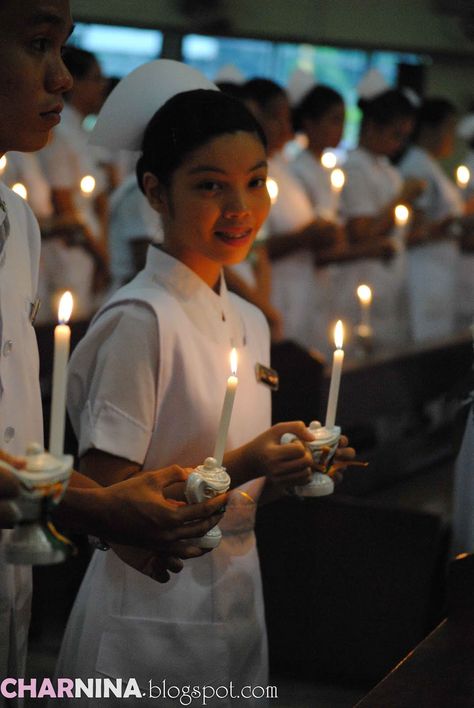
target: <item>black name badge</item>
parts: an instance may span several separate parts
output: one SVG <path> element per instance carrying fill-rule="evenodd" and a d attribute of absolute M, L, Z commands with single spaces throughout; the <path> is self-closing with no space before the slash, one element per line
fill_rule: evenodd
<path fill-rule="evenodd" d="M 274 391 L 278 390 L 279 386 L 279 377 L 278 372 L 274 369 L 265 366 L 259 363 L 255 364 L 256 375 L 257 381 L 267 385 L 270 389 Z"/>

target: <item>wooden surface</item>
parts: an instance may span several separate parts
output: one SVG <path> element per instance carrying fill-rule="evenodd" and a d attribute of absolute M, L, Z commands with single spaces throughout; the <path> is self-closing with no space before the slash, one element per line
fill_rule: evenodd
<path fill-rule="evenodd" d="M 444 708 L 451 706 L 458 708 L 472 708 L 474 704 L 474 557 L 469 555 L 453 562 L 450 570 L 449 587 L 448 617 L 420 644 L 381 682 L 363 699 L 357 704 L 357 708 Z"/>

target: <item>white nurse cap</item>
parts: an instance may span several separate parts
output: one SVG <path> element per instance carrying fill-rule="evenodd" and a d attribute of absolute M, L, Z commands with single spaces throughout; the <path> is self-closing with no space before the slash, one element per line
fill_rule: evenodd
<path fill-rule="evenodd" d="M 309 72 L 299 68 L 290 75 L 287 86 L 286 92 L 291 105 L 294 107 L 298 105 L 304 97 L 316 84 L 314 76 Z"/>
<path fill-rule="evenodd" d="M 197 70 L 183 63 L 174 60 L 160 59 L 142 65 L 123 78 L 110 94 L 104 104 L 89 139 L 90 143 L 115 150 L 120 149 L 135 151 L 141 150 L 142 140 L 146 127 L 156 111 L 175 95 L 188 91 L 198 89 L 218 90 L 217 86 Z"/>
<path fill-rule="evenodd" d="M 466 141 L 470 141 L 474 139 L 474 114 L 472 113 L 463 117 L 459 122 L 457 130 L 459 137 Z"/>
<path fill-rule="evenodd" d="M 214 82 L 227 82 L 234 83 L 238 85 L 243 85 L 245 82 L 245 77 L 241 71 L 233 64 L 226 64 L 220 68 L 214 78 Z"/>
<path fill-rule="evenodd" d="M 361 99 L 372 100 L 377 96 L 390 89 L 390 86 L 380 72 L 376 69 L 370 69 L 363 77 L 357 86 L 357 94 Z"/>

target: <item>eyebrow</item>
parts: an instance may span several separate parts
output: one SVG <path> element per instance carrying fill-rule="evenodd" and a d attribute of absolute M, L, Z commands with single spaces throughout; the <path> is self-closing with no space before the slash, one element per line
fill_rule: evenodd
<path fill-rule="evenodd" d="M 32 26 L 47 24 L 62 28 L 64 25 L 64 19 L 59 15 L 49 12 L 38 12 L 32 16 L 28 24 Z M 73 23 L 70 27 L 67 37 L 70 37 L 74 30 L 75 26 Z"/>
<path fill-rule="evenodd" d="M 188 174 L 192 175 L 207 172 L 222 174 L 226 174 L 226 170 L 210 165 L 199 165 L 189 170 Z M 262 168 L 267 167 L 267 160 L 262 160 L 248 170 L 248 173 L 251 173 L 257 170 Z"/>

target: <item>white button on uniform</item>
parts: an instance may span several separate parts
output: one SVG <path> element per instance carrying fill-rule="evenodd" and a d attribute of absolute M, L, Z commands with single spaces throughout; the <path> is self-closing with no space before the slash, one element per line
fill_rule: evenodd
<path fill-rule="evenodd" d="M 15 430 L 14 428 L 9 426 L 5 429 L 4 434 L 4 441 L 7 443 L 11 441 L 14 438 L 15 434 Z"/>
<path fill-rule="evenodd" d="M 13 341 L 11 340 L 7 340 L 4 345 L 3 348 L 3 354 L 6 358 L 11 353 L 13 346 Z"/>

